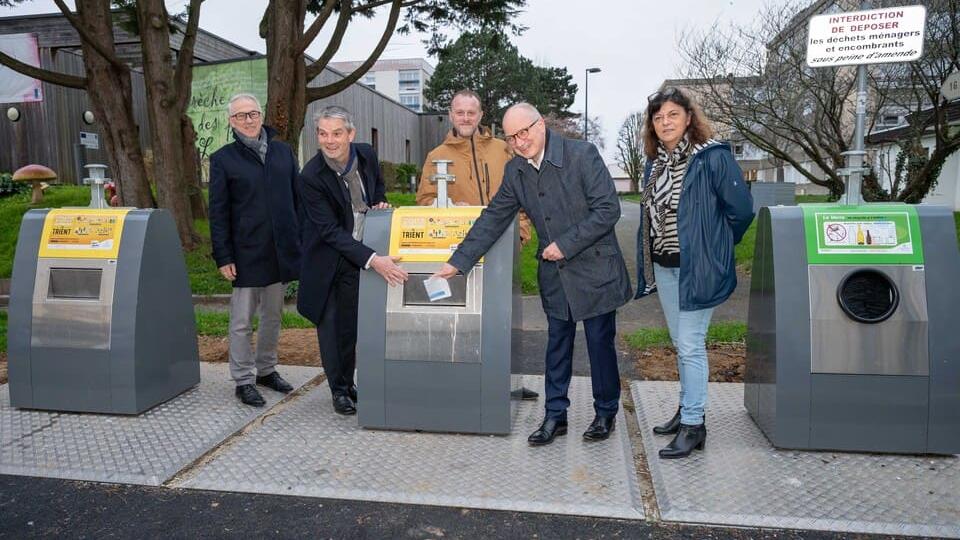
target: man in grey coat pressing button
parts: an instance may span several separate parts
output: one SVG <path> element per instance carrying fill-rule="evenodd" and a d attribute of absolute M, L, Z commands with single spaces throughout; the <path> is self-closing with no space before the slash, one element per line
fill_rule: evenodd
<path fill-rule="evenodd" d="M 615 346 L 616 310 L 631 298 L 631 285 L 614 230 L 620 215 L 620 205 L 613 181 L 597 149 L 589 142 L 567 139 L 546 128 L 542 117 L 534 107 L 525 102 L 508 108 L 503 120 L 505 139 L 517 155 L 506 165 L 502 185 L 457 250 L 435 276 L 449 279 L 459 272 L 467 273 L 500 236 L 521 209 L 529 216 L 538 234 L 538 280 L 543 308 L 548 318 L 548 339 L 545 360 L 545 416 L 541 425 L 527 440 L 532 445 L 548 444 L 567 431 L 568 388 L 572 372 L 572 355 L 577 322 L 583 322 L 591 368 L 595 418 L 582 437 L 589 441 L 607 439 L 614 428 L 619 405 L 620 383 Z"/>

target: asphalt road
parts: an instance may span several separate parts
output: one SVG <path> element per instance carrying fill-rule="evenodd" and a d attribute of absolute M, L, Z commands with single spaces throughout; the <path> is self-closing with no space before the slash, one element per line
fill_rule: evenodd
<path fill-rule="evenodd" d="M 0 538 L 20 539 L 45 537 L 110 539 L 115 538 L 243 538 L 420 539 L 456 540 L 461 539 L 707 539 L 720 538 L 743 539 L 814 540 L 840 538 L 881 538 L 867 535 L 846 535 L 818 532 L 723 528 L 555 515 L 312 498 L 186 490 L 152 487 L 119 485 L 0 475 Z"/>

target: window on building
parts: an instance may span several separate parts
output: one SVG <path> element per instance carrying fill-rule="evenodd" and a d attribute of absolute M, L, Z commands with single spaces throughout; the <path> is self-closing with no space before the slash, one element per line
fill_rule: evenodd
<path fill-rule="evenodd" d="M 376 153 L 380 153 L 379 146 L 379 136 L 377 128 L 371 128 L 371 145 Z"/>
<path fill-rule="evenodd" d="M 737 157 L 742 157 L 744 152 L 744 145 L 742 144 L 735 144 L 733 145 L 734 149 L 734 155 Z"/>
<path fill-rule="evenodd" d="M 406 163 L 410 163 L 412 162 L 411 157 L 411 142 L 409 139 L 405 139 L 405 161 Z"/>
<path fill-rule="evenodd" d="M 401 92 L 419 92 L 421 80 L 419 70 L 399 70 L 399 87 Z"/>
<path fill-rule="evenodd" d="M 411 109 L 415 110 L 419 110 L 421 102 L 420 101 L 420 96 L 416 94 L 400 94 L 400 100 L 401 104 L 406 106 Z"/>
<path fill-rule="evenodd" d="M 376 77 L 375 73 L 368 73 L 363 77 L 362 83 L 372 89 L 376 89 Z"/>
<path fill-rule="evenodd" d="M 900 123 L 900 117 L 897 115 L 883 115 L 881 119 L 881 124 L 889 126 L 890 125 L 896 125 Z"/>

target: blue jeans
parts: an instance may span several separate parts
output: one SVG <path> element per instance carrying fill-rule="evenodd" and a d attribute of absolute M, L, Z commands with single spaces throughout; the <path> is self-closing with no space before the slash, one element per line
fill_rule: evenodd
<path fill-rule="evenodd" d="M 687 425 L 699 425 L 703 423 L 707 399 L 708 363 L 705 342 L 707 331 L 714 308 L 691 311 L 680 311 L 679 306 L 679 268 L 667 268 L 654 263 L 654 273 L 661 305 L 667 322 L 671 339 L 676 350 L 680 383 L 681 423 Z"/>
<path fill-rule="evenodd" d="M 591 371 L 591 377 L 595 414 L 604 417 L 613 417 L 618 413 L 620 394 L 620 382 L 615 344 L 616 324 L 616 310 L 605 314 L 585 319 L 583 323 Z M 545 417 L 565 421 L 570 402 L 567 393 L 572 373 L 572 360 L 577 324 L 572 318 L 566 320 L 558 319 L 548 316 L 548 340 L 545 358 Z"/>

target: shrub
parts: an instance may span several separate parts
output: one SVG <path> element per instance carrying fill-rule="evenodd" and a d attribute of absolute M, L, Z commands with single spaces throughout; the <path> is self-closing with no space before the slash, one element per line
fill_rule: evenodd
<path fill-rule="evenodd" d="M 420 172 L 418 166 L 412 163 L 401 163 L 396 166 L 396 174 L 399 191 L 406 192 L 410 192 L 410 184 L 409 180 L 412 175 L 415 179 L 420 177 Z M 414 185 L 417 185 L 415 180 Z"/>
<path fill-rule="evenodd" d="M 410 163 L 401 163 L 397 164 L 386 161 L 381 161 L 380 165 L 386 191 L 391 192 L 399 192 L 406 193 L 410 192 L 409 178 L 411 175 L 418 176 L 418 169 L 417 165 Z"/>
<path fill-rule="evenodd" d="M 12 179 L 13 177 L 11 173 L 0 173 L 0 198 L 10 196 L 30 190 L 31 186 L 27 183 L 21 182 L 14 182 Z"/>

